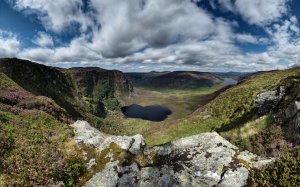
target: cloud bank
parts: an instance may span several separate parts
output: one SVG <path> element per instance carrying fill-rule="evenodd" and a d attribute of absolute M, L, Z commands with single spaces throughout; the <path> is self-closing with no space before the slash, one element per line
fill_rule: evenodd
<path fill-rule="evenodd" d="M 245 71 L 279 69 L 300 65 L 300 47 L 298 19 L 289 12 L 289 0 L 217 0 L 211 1 L 211 8 L 225 12 L 229 12 L 241 18 L 250 26 L 260 28 L 266 33 L 265 37 L 245 32 L 239 32 L 239 22 L 231 18 L 216 16 L 203 7 L 197 5 L 198 1 L 182 0 L 129 0 L 125 1 L 113 0 L 91 0 L 84 3 L 80 0 L 16 0 L 11 2 L 16 10 L 20 11 L 27 15 L 35 14 L 49 33 L 40 32 L 33 40 L 37 47 L 23 48 L 15 35 L 11 33 L 4 37 L 0 32 L 0 43 L 6 44 L 0 46 L 0 56 L 14 56 L 53 65 L 60 64 L 67 66 L 77 65 L 92 66 L 107 66 L 128 71 L 134 71 L 182 69 L 210 71 L 226 70 Z M 54 39 L 50 33 L 58 34 L 70 29 L 76 29 L 79 34 L 68 43 L 61 45 L 55 45 Z M 265 51 L 251 52 L 243 50 L 242 45 L 266 46 Z"/>

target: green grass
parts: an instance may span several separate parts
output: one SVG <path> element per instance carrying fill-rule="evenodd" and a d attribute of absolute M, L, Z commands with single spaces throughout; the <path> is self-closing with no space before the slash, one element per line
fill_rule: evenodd
<path fill-rule="evenodd" d="M 204 132 L 215 130 L 221 127 L 225 129 L 235 123 L 239 123 L 240 126 L 249 123 L 252 119 L 246 116 L 251 113 L 256 95 L 259 93 L 269 89 L 279 84 L 281 80 L 291 76 L 300 75 L 300 68 L 297 69 L 292 69 L 281 71 L 277 71 L 262 73 L 251 77 L 240 84 L 229 89 L 221 94 L 215 99 L 209 103 L 200 111 L 186 118 L 181 120 L 175 124 L 164 128 L 160 128 L 156 131 L 145 134 L 147 142 L 151 145 L 156 145 L 164 143 L 184 137 Z M 203 118 L 208 115 L 211 116 L 207 119 Z"/>
<path fill-rule="evenodd" d="M 153 90 L 142 88 L 136 88 L 135 96 L 125 101 L 125 104 L 128 105 L 135 103 L 143 106 L 159 104 L 157 105 L 164 105 L 171 109 L 173 113 L 166 120 L 162 122 L 154 122 L 138 119 L 128 118 L 124 117 L 121 112 L 110 112 L 107 116 L 106 120 L 110 122 L 110 128 L 106 128 L 104 131 L 110 134 L 124 135 L 128 135 L 141 134 L 145 136 L 147 141 L 148 137 L 147 135 L 154 131 L 159 131 L 159 130 L 173 125 L 177 123 L 179 119 L 187 116 L 192 114 L 198 107 L 202 106 L 206 103 L 213 97 L 213 93 L 220 88 L 218 84 L 217 86 L 205 89 L 180 90 L 176 89 L 159 89 Z"/>
<path fill-rule="evenodd" d="M 227 131 L 222 132 L 219 134 L 229 140 L 241 139 L 245 139 L 257 134 L 267 127 L 271 124 L 273 120 L 271 115 L 265 115 L 256 119 L 250 120 L 250 121 L 243 124 L 240 125 L 242 126 L 237 126 L 234 128 Z"/>
<path fill-rule="evenodd" d="M 64 181 L 67 186 L 73 186 L 76 180 L 84 171 L 85 166 L 80 152 L 74 146 L 67 151 L 64 146 L 70 141 L 73 134 L 72 129 L 66 124 L 61 123 L 51 116 L 43 112 L 32 111 L 16 115 L 5 112 L 0 112 L 0 182 L 1 186 L 46 186 L 59 181 Z"/>
<path fill-rule="evenodd" d="M 2 92 L 9 89 L 23 90 L 20 86 L 13 81 L 2 72 L 0 70 L 0 92 Z"/>

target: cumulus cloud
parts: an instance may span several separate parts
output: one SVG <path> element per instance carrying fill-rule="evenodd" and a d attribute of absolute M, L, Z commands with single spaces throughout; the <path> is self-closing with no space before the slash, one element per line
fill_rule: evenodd
<path fill-rule="evenodd" d="M 213 8 L 218 8 L 240 16 L 252 26 L 257 26 L 264 29 L 268 35 L 268 38 L 254 35 L 250 33 L 238 33 L 236 29 L 239 26 L 235 20 L 227 20 L 226 18 L 216 17 L 206 10 L 195 5 L 202 0 L 129 0 L 125 1 L 115 0 L 91 0 L 84 4 L 82 0 L 14 0 L 15 9 L 31 14 L 36 14 L 47 30 L 59 33 L 72 27 L 79 28 L 79 36 L 72 39 L 70 43 L 63 46 L 55 46 L 52 37 L 48 34 L 40 32 L 33 42 L 41 47 L 27 48 L 20 51 L 20 44 L 15 37 L 10 37 L 14 42 L 16 53 L 9 52 L 11 56 L 16 55 L 23 58 L 53 65 L 59 63 L 67 65 L 75 64 L 123 68 L 127 70 L 150 67 L 155 70 L 176 69 L 203 70 L 212 71 L 221 69 L 230 71 L 235 70 L 245 71 L 258 70 L 265 70 L 290 66 L 297 64 L 300 60 L 300 46 L 298 20 L 293 16 L 285 20 L 279 19 L 288 14 L 287 0 L 211 0 Z M 260 45 L 268 44 L 266 51 L 259 53 L 244 52 L 237 46 L 236 42 Z M 83 6 L 88 6 L 89 11 L 83 11 Z"/>
<path fill-rule="evenodd" d="M 35 39 L 33 40 L 33 44 L 34 43 L 41 47 L 53 46 L 54 44 L 52 36 L 48 34 L 43 32 L 39 32 Z"/>
<path fill-rule="evenodd" d="M 17 55 L 20 50 L 21 46 L 20 41 L 18 40 L 16 35 L 10 32 L 6 31 L 0 30 L 0 57 L 13 57 L 17 56 Z"/>
<path fill-rule="evenodd" d="M 287 12 L 287 2 L 290 0 L 236 0 L 235 3 L 236 11 L 247 21 L 251 24 L 262 25 L 268 24 L 282 17 L 282 15 L 286 14 Z"/>
<path fill-rule="evenodd" d="M 214 32 L 216 24 L 211 16 L 202 9 L 196 6 L 197 5 L 186 0 L 163 0 L 165 1 L 157 0 L 146 1 L 136 0 L 123 1 L 115 0 L 91 0 L 92 6 L 96 9 L 97 13 L 96 18 L 98 23 L 102 26 L 100 30 L 94 33 L 93 42 L 91 46 L 100 53 L 107 57 L 114 57 L 125 56 L 139 50 L 144 47 L 152 47 L 156 48 L 163 47 L 173 43 L 189 40 L 200 40 L 205 38 Z"/>
<path fill-rule="evenodd" d="M 42 22 L 46 28 L 52 30 L 56 32 L 60 32 L 75 23 L 79 24 L 81 31 L 85 31 L 89 26 L 92 22 L 87 15 L 83 13 L 82 9 L 83 5 L 83 1 L 79 0 L 11 0 L 14 4 L 16 9 L 24 11 L 28 14 L 36 14 Z"/>
<path fill-rule="evenodd" d="M 89 48 L 85 45 L 86 41 L 84 38 L 77 38 L 73 40 L 72 40 L 70 44 L 68 46 L 62 47 L 57 47 L 52 49 L 48 48 L 34 48 L 26 49 L 19 53 L 19 56 L 22 58 L 50 64 L 63 63 L 79 63 L 83 61 L 93 61 L 97 60 L 102 59 L 102 56 L 91 49 Z"/>

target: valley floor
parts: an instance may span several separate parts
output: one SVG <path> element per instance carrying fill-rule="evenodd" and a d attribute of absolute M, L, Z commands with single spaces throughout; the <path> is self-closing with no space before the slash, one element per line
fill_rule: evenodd
<path fill-rule="evenodd" d="M 180 120 L 192 114 L 196 110 L 207 103 L 218 95 L 217 90 L 223 87 L 221 85 L 217 85 L 209 88 L 183 90 L 169 89 L 153 89 L 151 90 L 147 88 L 135 88 L 135 91 L 132 97 L 131 97 L 125 101 L 125 105 L 138 104 L 143 106 L 152 105 L 162 105 L 166 106 L 171 109 L 172 113 L 167 119 L 161 122 L 155 122 L 138 119 L 128 118 L 124 117 L 121 112 L 115 112 L 111 113 L 107 116 L 107 120 L 113 123 L 113 127 L 109 133 L 113 134 L 122 135 L 127 135 L 142 134 L 145 138 L 147 143 L 151 145 L 156 144 L 150 140 L 157 138 L 157 132 L 158 132 L 175 124 Z"/>

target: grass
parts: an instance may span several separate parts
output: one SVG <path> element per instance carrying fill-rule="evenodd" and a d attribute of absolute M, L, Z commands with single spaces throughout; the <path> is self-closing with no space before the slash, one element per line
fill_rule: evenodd
<path fill-rule="evenodd" d="M 222 93 L 215 99 L 207 104 L 203 109 L 181 120 L 175 124 L 154 130 L 145 134 L 147 142 L 151 145 L 156 145 L 161 144 L 184 137 L 204 132 L 212 131 L 222 127 L 230 126 L 234 123 L 238 122 L 240 126 L 251 122 L 250 121 L 256 119 L 248 119 L 247 115 L 251 113 L 256 95 L 259 93 L 274 87 L 279 84 L 281 80 L 291 76 L 295 76 L 300 74 L 300 68 L 296 69 L 291 69 L 287 70 L 262 73 L 249 78 L 238 85 L 233 87 Z M 209 115 L 208 119 L 204 118 Z"/>
<path fill-rule="evenodd" d="M 43 112 L 31 111 L 16 115 L 5 112 L 0 112 L 0 173 L 1 185 L 6 186 L 47 186 L 62 181 L 68 186 L 73 186 L 78 178 L 84 171 L 85 166 L 80 152 L 74 147 L 69 147 L 68 151 L 64 150 L 64 145 L 68 143 L 73 135 L 72 129 L 69 126 L 58 121 L 53 117 Z"/>
<path fill-rule="evenodd" d="M 13 81 L 2 72 L 0 70 L 0 92 L 6 91 L 6 90 L 10 89 L 23 90 L 20 86 Z"/>
<path fill-rule="evenodd" d="M 125 101 L 126 106 L 134 103 L 139 104 L 144 106 L 149 105 L 156 105 L 154 104 L 164 105 L 171 109 L 173 113 L 166 120 L 162 122 L 154 122 L 138 119 L 128 118 L 124 117 L 122 113 L 118 112 L 110 112 L 107 116 L 106 120 L 110 122 L 110 129 L 106 128 L 105 132 L 107 133 L 121 135 L 128 135 L 141 134 L 148 140 L 147 134 L 160 129 L 166 128 L 166 126 L 171 126 L 177 123 L 177 119 L 178 120 L 188 115 L 190 115 L 198 108 L 206 103 L 213 98 L 214 94 L 213 93 L 220 88 L 221 85 L 217 85 L 217 86 L 205 89 L 180 90 L 170 89 L 159 89 L 153 90 L 142 88 L 135 88 L 135 96 Z"/>
<path fill-rule="evenodd" d="M 240 126 L 227 131 L 222 132 L 219 134 L 229 140 L 239 139 L 243 139 L 248 138 L 259 133 L 260 132 L 273 122 L 272 117 L 269 113 L 269 115 L 265 115 L 258 118 L 245 123 Z"/>

